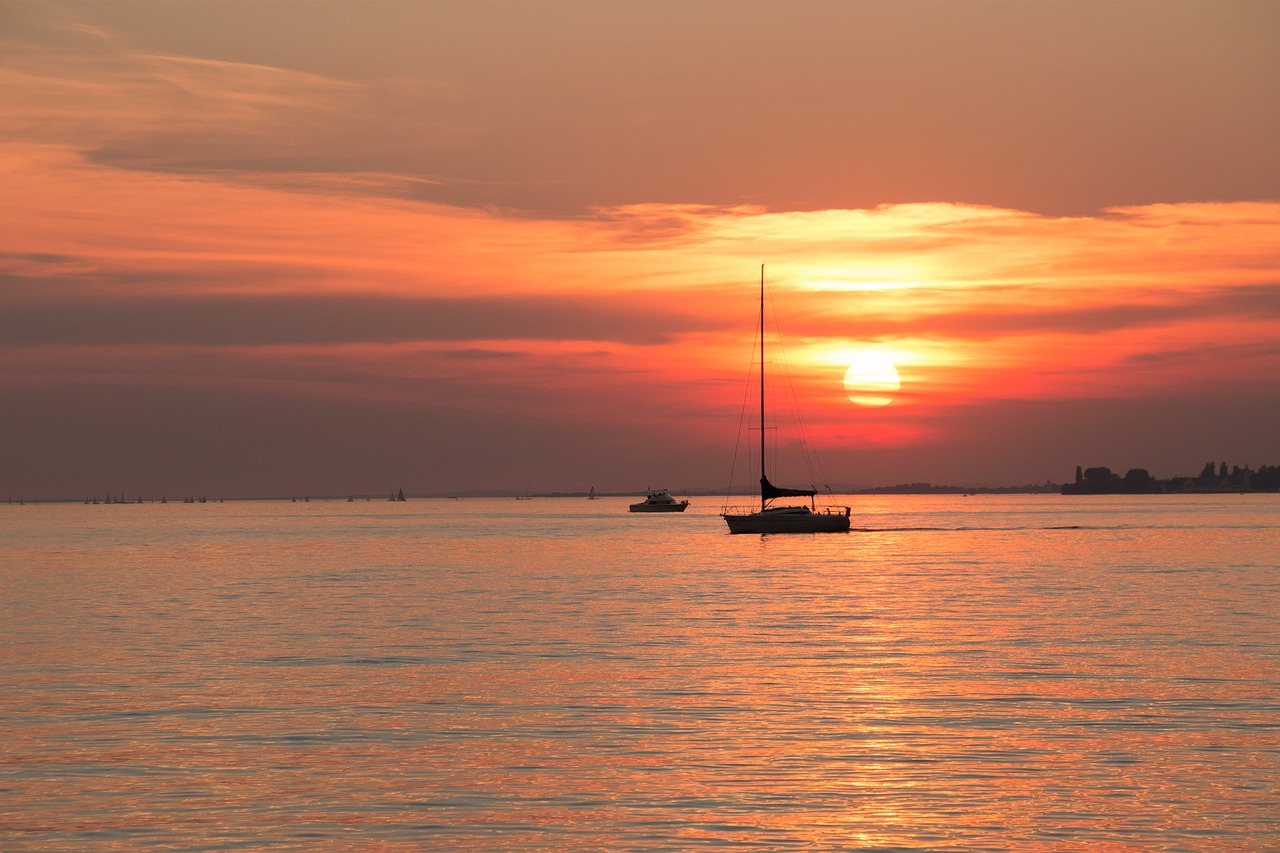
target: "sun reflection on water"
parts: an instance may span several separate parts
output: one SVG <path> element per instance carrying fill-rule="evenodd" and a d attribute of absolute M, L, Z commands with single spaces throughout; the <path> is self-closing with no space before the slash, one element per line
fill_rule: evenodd
<path fill-rule="evenodd" d="M 865 531 L 830 537 L 728 537 L 713 510 L 696 505 L 681 519 L 630 519 L 622 503 L 363 507 L 312 518 L 271 506 L 215 507 L 198 528 L 173 511 L 85 534 L 72 549 L 47 548 L 68 528 L 52 509 L 33 545 L 5 547 L 6 564 L 28 566 L 23 575 L 6 574 L 5 692 L 7 831 L 30 850 L 69 849 L 71 837 L 101 850 L 184 848 L 543 850 L 726 848 L 1104 850 L 1181 846 L 1210 851 L 1264 849 L 1275 836 L 1276 724 L 1274 524 L 1243 533 L 1168 505 L 1159 514 L 1025 497 L 1019 499 L 855 499 Z"/>

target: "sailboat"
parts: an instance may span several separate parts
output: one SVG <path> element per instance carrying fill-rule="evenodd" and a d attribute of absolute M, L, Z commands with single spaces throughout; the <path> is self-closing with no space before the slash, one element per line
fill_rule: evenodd
<path fill-rule="evenodd" d="M 765 366 L 764 267 L 761 265 L 759 330 L 760 340 L 760 507 L 758 511 L 738 511 L 727 507 L 722 513 L 731 534 L 817 533 L 822 532 L 847 532 L 850 527 L 850 507 L 817 508 L 813 500 L 817 489 L 796 489 L 779 487 L 770 482 L 765 467 L 765 419 L 766 413 Z M 774 505 L 780 498 L 809 497 L 809 504 Z"/>

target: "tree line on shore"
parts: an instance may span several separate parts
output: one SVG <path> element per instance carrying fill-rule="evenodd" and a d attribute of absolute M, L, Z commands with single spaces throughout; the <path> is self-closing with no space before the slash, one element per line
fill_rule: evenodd
<path fill-rule="evenodd" d="M 1225 462 L 1218 464 L 1209 461 L 1197 476 L 1177 476 L 1166 479 L 1156 479 L 1145 469 L 1138 468 L 1130 469 L 1122 476 L 1106 467 L 1076 468 L 1075 482 L 1062 485 L 1062 494 L 1127 494 L 1249 492 L 1280 492 L 1280 466 L 1263 466 L 1256 468 L 1234 466 L 1229 470 Z"/>

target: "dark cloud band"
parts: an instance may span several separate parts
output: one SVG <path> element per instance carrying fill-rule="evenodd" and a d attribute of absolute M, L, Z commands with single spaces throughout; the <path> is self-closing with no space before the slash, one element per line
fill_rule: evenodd
<path fill-rule="evenodd" d="M 676 335 L 704 327 L 704 322 L 674 311 L 631 308 L 564 297 L 533 297 L 450 299 L 344 295 L 289 295 L 285 296 L 151 297 L 140 299 L 78 297 L 74 302 L 42 301 L 10 303 L 0 315 L 0 345 L 108 345 L 131 344 L 254 345 L 355 343 L 360 342 L 542 340 L 613 341 L 635 345 L 668 344 Z"/>

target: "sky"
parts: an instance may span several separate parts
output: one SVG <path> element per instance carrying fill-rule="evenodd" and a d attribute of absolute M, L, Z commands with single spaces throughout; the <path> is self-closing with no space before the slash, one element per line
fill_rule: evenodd
<path fill-rule="evenodd" d="M 770 446 L 778 484 L 865 487 L 917 482 L 973 486 L 1067 482 L 1078 465 L 1196 475 L 1205 463 L 1280 465 L 1280 4 L 1267 2 L 735 2 L 8 2 L 0 2 L 0 500 L 128 495 L 252 497 L 720 488 L 751 483 L 756 323 L 762 265 L 769 295 Z M 821 461 L 817 473 L 784 468 L 800 435 Z"/>

